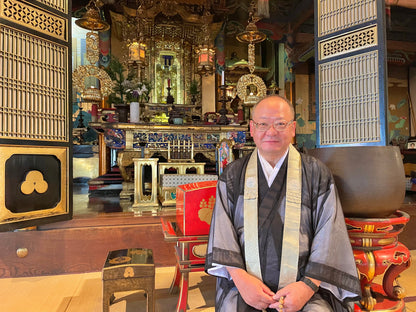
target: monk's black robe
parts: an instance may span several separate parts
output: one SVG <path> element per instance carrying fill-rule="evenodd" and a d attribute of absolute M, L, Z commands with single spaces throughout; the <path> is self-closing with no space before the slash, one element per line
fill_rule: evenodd
<path fill-rule="evenodd" d="M 302 311 L 312 311 L 323 312 L 332 310 L 325 307 L 329 301 L 333 311 L 343 311 L 348 302 L 359 299 L 361 292 L 354 259 L 346 228 L 343 214 L 332 175 L 326 166 L 309 155 L 301 154 L 302 174 L 302 190 L 298 274 L 298 281 L 303 275 L 322 281 L 319 292 L 312 297 L 310 304 L 306 305 Z M 230 266 L 245 269 L 244 246 L 244 182 L 246 169 L 250 154 L 229 164 L 220 177 L 217 186 L 216 200 L 211 223 L 205 268 L 207 273 L 217 276 L 216 311 L 236 312 L 257 311 L 243 301 L 225 267 Z M 272 291 L 276 292 L 279 284 L 281 250 L 284 222 L 286 190 L 287 156 L 270 189 L 258 160 L 258 223 L 260 263 L 263 281 Z"/>

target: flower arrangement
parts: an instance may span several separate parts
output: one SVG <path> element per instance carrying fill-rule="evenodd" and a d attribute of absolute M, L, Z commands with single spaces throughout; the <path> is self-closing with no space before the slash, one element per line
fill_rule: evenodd
<path fill-rule="evenodd" d="M 139 82 L 135 80 L 125 80 L 122 84 L 126 94 L 126 100 L 129 102 L 138 102 L 142 103 L 144 102 L 148 102 L 150 98 L 149 95 L 152 89 L 151 85 L 149 82 L 145 81 Z"/>
<path fill-rule="evenodd" d="M 119 104 L 123 103 L 136 101 L 141 102 L 146 102 L 150 99 L 149 95 L 152 89 L 151 85 L 148 81 L 144 81 L 140 82 L 134 77 L 134 73 L 129 73 L 126 77 L 126 68 L 116 57 L 112 56 L 111 60 L 108 67 L 104 69 L 108 74 L 113 81 L 114 84 L 113 91 L 109 96 L 109 102 L 113 104 Z"/>

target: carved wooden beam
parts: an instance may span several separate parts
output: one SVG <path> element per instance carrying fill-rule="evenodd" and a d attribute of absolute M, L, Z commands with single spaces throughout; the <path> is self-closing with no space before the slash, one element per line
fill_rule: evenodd
<path fill-rule="evenodd" d="M 387 40 L 387 49 L 390 50 L 401 50 L 409 52 L 416 52 L 416 42 L 402 41 Z"/>

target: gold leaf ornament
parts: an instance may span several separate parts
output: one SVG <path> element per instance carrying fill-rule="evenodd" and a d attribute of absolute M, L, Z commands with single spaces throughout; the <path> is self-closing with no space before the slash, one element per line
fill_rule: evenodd
<path fill-rule="evenodd" d="M 21 192 L 26 195 L 32 194 L 35 190 L 38 194 L 45 193 L 48 189 L 48 184 L 44 179 L 43 175 L 40 171 L 34 170 L 28 172 L 24 180 L 21 185 Z"/>
<path fill-rule="evenodd" d="M 124 277 L 126 278 L 130 277 L 134 277 L 135 273 L 134 275 L 134 271 L 132 267 L 126 267 L 124 273 Z"/>
<path fill-rule="evenodd" d="M 198 211 L 198 215 L 199 219 L 203 222 L 206 222 L 209 226 L 211 223 L 211 219 L 213 210 L 215 203 L 215 197 L 213 196 L 211 196 L 208 201 L 208 202 L 204 199 L 201 200 L 200 205 L 200 210 Z"/>
<path fill-rule="evenodd" d="M 192 248 L 192 254 L 196 257 L 201 258 L 205 258 L 206 254 L 207 246 L 207 244 L 197 244 L 199 245 L 194 245 Z"/>
<path fill-rule="evenodd" d="M 255 96 L 259 98 L 259 99 L 265 97 L 267 94 L 267 88 L 264 82 L 261 77 L 258 76 L 253 74 L 248 74 L 241 76 L 237 83 L 237 94 L 242 101 L 247 102 L 247 97 L 251 95 L 247 92 L 248 88 L 255 90 L 251 96 Z"/>
<path fill-rule="evenodd" d="M 116 257 L 109 260 L 109 263 L 114 265 L 116 264 L 120 265 L 121 264 L 127 263 L 131 261 L 131 257 L 125 256 L 119 256 L 121 257 Z"/>
<path fill-rule="evenodd" d="M 113 92 L 114 83 L 106 71 L 93 65 L 83 65 L 75 69 L 72 75 L 73 84 L 82 95 L 88 89 L 85 85 L 85 77 L 93 77 L 97 78 L 100 82 L 101 87 L 100 89 L 102 97 L 107 96 Z"/>
<path fill-rule="evenodd" d="M 88 32 L 86 35 L 86 57 L 88 61 L 92 64 L 98 63 L 99 59 L 99 36 L 97 33 L 93 32 Z"/>

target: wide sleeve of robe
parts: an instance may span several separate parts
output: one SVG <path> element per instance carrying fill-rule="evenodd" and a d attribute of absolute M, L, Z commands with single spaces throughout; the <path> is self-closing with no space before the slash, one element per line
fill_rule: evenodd
<path fill-rule="evenodd" d="M 242 205 L 240 193 L 242 190 L 242 179 L 249 157 L 236 160 L 228 165 L 219 179 L 217 184 L 216 199 L 211 222 L 205 267 L 207 273 L 221 277 L 230 278 L 227 271 L 223 266 L 230 266 L 245 269 L 243 237 L 243 232 L 242 215 L 236 216 L 236 212 L 240 214 L 243 212 L 242 207 L 236 210 L 236 201 L 240 206 Z"/>
<path fill-rule="evenodd" d="M 332 174 L 328 168 L 320 161 L 308 155 L 302 155 L 303 176 L 302 185 L 302 219 L 300 243 L 301 254 L 306 255 L 306 262 L 304 268 L 300 268 L 305 276 L 315 278 L 322 281 L 320 287 L 329 291 L 341 301 L 358 300 L 361 294 L 361 289 L 352 249 L 348 235 L 342 208 Z"/>

